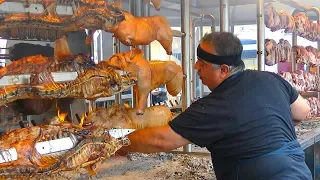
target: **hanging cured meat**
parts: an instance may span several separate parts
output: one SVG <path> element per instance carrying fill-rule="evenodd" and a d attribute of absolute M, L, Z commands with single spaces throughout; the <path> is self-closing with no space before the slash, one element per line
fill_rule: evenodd
<path fill-rule="evenodd" d="M 271 3 L 270 3 L 265 6 L 265 23 L 268 28 L 270 28 L 271 31 L 276 31 L 281 29 L 281 24 L 280 17 L 278 13 L 272 5 Z"/>
<path fill-rule="evenodd" d="M 271 31 L 277 31 L 283 29 L 285 30 L 285 33 L 291 33 L 296 31 L 298 35 L 308 40 L 313 41 L 319 41 L 320 39 L 320 24 L 317 23 L 310 20 L 307 16 L 305 12 L 300 12 L 296 14 L 293 16 L 291 15 L 287 12 L 283 10 L 278 11 L 273 7 L 271 3 L 270 3 L 265 6 L 265 23 L 266 27 L 270 28 Z"/>
<path fill-rule="evenodd" d="M 266 39 L 265 42 L 265 51 L 266 49 L 265 57 L 266 55 L 265 60 L 265 64 L 271 66 L 277 63 L 278 62 L 278 58 L 276 52 L 277 48 L 277 44 L 274 40 L 270 39 Z"/>

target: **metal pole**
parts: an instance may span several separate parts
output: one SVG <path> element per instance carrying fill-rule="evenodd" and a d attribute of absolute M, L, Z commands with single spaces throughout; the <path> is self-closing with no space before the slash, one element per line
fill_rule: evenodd
<path fill-rule="evenodd" d="M 135 9 L 134 11 L 135 8 L 134 7 L 134 1 L 136 0 L 128 0 L 129 8 L 128 9 L 129 13 L 134 14 Z"/>
<path fill-rule="evenodd" d="M 115 37 L 113 37 L 113 54 L 121 53 L 120 52 L 120 41 Z M 122 98 L 121 93 L 119 93 L 115 95 L 115 103 L 118 104 L 122 104 Z"/>
<path fill-rule="evenodd" d="M 191 46 L 191 51 L 192 57 L 190 58 L 194 61 L 192 61 L 192 67 L 191 67 L 192 69 L 197 59 L 196 54 L 196 36 L 202 38 L 204 34 L 203 31 L 203 19 L 207 19 L 211 21 L 211 32 L 215 32 L 215 19 L 213 15 L 207 14 L 200 14 L 200 18 L 192 18 L 194 19 L 190 22 L 192 23 L 191 34 L 192 39 Z M 199 78 L 195 70 L 193 70 L 192 73 L 193 80 L 192 83 L 192 93 L 193 97 L 196 97 L 196 82 L 199 81 L 199 96 L 200 98 L 203 97 L 204 89 L 202 82 L 200 82 Z M 195 34 L 195 27 L 198 27 L 200 32 L 199 34 Z M 200 20 L 201 22 L 198 26 L 198 23 Z"/>
<path fill-rule="evenodd" d="M 144 8 L 142 3 L 144 2 L 141 0 L 135 0 L 134 3 L 135 3 L 134 6 L 134 16 L 141 16 L 139 17 L 143 16 L 143 12 Z M 144 46 L 140 45 L 136 46 L 140 49 L 142 49 L 144 52 L 145 50 Z M 147 4 L 149 4 L 148 2 Z"/>
<path fill-rule="evenodd" d="M 202 18 L 205 19 L 209 19 L 211 22 L 211 32 L 215 32 L 216 30 L 215 31 L 216 23 L 215 24 L 216 20 L 214 16 L 210 14 L 201 14 Z M 201 35 L 202 38 L 203 34 L 203 32 Z"/>
<path fill-rule="evenodd" d="M 227 0 L 220 0 L 220 31 L 223 32 L 228 32 L 229 30 L 229 1 Z"/>
<path fill-rule="evenodd" d="M 191 59 L 192 65 L 191 69 L 193 70 L 191 72 L 192 76 L 192 98 L 197 98 L 196 95 L 196 82 L 199 80 L 197 76 L 196 70 L 193 68 L 195 64 L 197 58 L 196 55 L 196 50 L 195 52 L 196 46 L 196 38 L 195 27 L 197 27 L 197 22 L 201 19 L 199 18 L 193 18 L 191 21 L 191 29 L 190 27 L 192 41 L 191 42 L 191 46 L 190 44 L 191 49 L 190 51 L 192 55 Z M 198 37 L 198 34 L 197 35 Z M 199 84 L 200 86 L 200 83 Z"/>
<path fill-rule="evenodd" d="M 265 49 L 264 45 L 265 35 L 264 14 L 264 0 L 258 0 L 257 5 L 257 47 L 258 65 L 258 70 L 260 71 L 264 71 L 265 69 Z"/>
<path fill-rule="evenodd" d="M 298 44 L 297 39 L 297 33 L 295 30 L 292 34 L 292 47 L 297 45 Z M 292 72 L 296 71 L 297 69 L 296 56 L 295 58 L 296 54 L 294 54 L 294 57 L 292 63 Z M 297 9 L 292 13 L 292 17 L 293 16 L 299 12 L 301 11 Z"/>
<path fill-rule="evenodd" d="M 181 43 L 182 49 L 182 66 L 185 77 L 182 90 L 182 111 L 186 110 L 191 104 L 191 96 L 190 89 L 191 91 L 190 72 L 190 25 L 189 27 L 190 19 L 190 0 L 181 0 L 181 31 L 185 33 L 185 36 L 182 37 L 182 45 Z M 190 144 L 183 147 L 183 151 L 186 152 L 191 152 L 192 148 L 191 144 Z"/>
<path fill-rule="evenodd" d="M 234 33 L 234 27 L 236 26 L 232 25 L 231 24 L 231 28 L 230 28 L 232 33 Z"/>
<path fill-rule="evenodd" d="M 195 63 L 195 56 L 194 43 L 193 43 L 195 38 L 194 35 L 195 34 L 194 31 L 195 31 L 194 28 L 195 27 L 193 23 L 193 18 L 190 18 L 189 26 L 190 30 L 190 45 L 189 43 L 190 51 L 190 72 L 189 70 L 191 81 L 191 87 L 190 91 L 191 95 L 191 101 L 194 101 L 196 98 L 196 82 L 195 71 L 193 67 L 194 67 Z"/>
<path fill-rule="evenodd" d="M 318 65 L 317 67 L 317 75 L 319 75 L 320 73 L 320 68 Z M 318 13 L 318 19 L 317 22 L 319 26 L 320 21 L 320 17 Z M 318 41 L 317 46 L 318 51 L 320 47 L 320 41 Z M 320 98 L 320 92 L 318 92 L 317 96 L 318 94 L 318 98 Z"/>
<path fill-rule="evenodd" d="M 135 0 L 128 0 L 129 5 L 129 9 L 128 7 L 130 13 L 133 15 L 135 15 Z M 131 97 L 132 102 L 131 107 L 134 108 L 136 103 L 136 94 L 133 90 L 133 88 L 131 88 L 131 92 L 132 98 Z M 130 48 L 131 50 L 131 47 Z"/>
<path fill-rule="evenodd" d="M 215 24 L 216 20 L 214 16 L 210 14 L 206 14 L 204 15 L 202 14 L 203 19 L 209 19 L 211 22 L 211 32 L 216 32 L 216 22 Z M 203 97 L 204 91 L 204 86 L 201 81 L 201 83 L 200 83 L 199 81 L 199 92 L 200 92 L 199 96 L 200 98 Z M 203 25 L 204 24 L 201 24 L 200 29 L 200 37 L 202 38 L 204 36 Z"/>
<path fill-rule="evenodd" d="M 150 43 L 149 45 L 145 45 L 144 48 L 144 55 L 145 59 L 150 60 L 151 60 L 151 52 Z M 146 16 L 150 16 L 150 4 L 148 3 L 146 3 L 144 7 L 144 14 L 142 15 Z"/>
<path fill-rule="evenodd" d="M 102 49 L 103 45 L 103 32 L 101 29 L 99 34 L 100 40 L 99 38 L 100 42 L 99 41 L 100 45 L 100 59 L 98 59 L 98 62 L 100 62 L 104 60 L 103 51 L 103 47 Z"/>
<path fill-rule="evenodd" d="M 143 10 L 142 5 L 142 1 L 140 0 L 135 0 L 134 3 L 135 4 L 134 7 L 134 15 L 137 16 L 142 16 L 143 15 L 142 8 Z"/>
<path fill-rule="evenodd" d="M 91 50 L 90 55 L 91 59 L 94 59 L 94 49 L 95 49 L 94 45 L 94 41 L 92 39 L 91 44 Z M 96 101 L 95 100 L 93 101 L 89 101 L 89 103 L 92 108 L 92 110 L 96 109 Z M 93 33 L 91 29 L 90 31 L 89 29 L 88 34 L 93 36 Z M 102 35 L 101 33 L 101 37 L 102 39 Z M 102 48 L 100 48 L 101 50 L 102 52 Z M 72 115 L 71 116 L 72 118 Z"/>
<path fill-rule="evenodd" d="M 297 34 L 295 30 L 292 34 L 292 47 L 297 45 Z M 296 60 L 295 56 L 296 56 L 294 53 L 294 57 L 292 63 L 292 72 L 296 70 L 297 68 L 297 64 L 295 58 Z"/>
<path fill-rule="evenodd" d="M 198 75 L 199 85 L 199 97 L 202 98 L 204 93 L 204 86 L 202 82 L 200 82 L 200 79 Z M 204 24 L 201 24 L 200 29 L 200 39 L 204 36 L 203 25 Z"/>
<path fill-rule="evenodd" d="M 317 22 L 319 26 L 320 20 L 320 9 L 315 7 L 311 7 L 313 8 L 309 8 L 308 11 L 314 11 L 316 13 L 317 17 Z M 320 73 L 320 68 L 318 65 L 316 69 L 317 75 L 319 75 Z M 320 45 L 320 41 L 318 41 L 317 44 L 317 48 L 319 51 Z M 320 98 L 320 92 L 318 92 L 318 98 Z"/>
<path fill-rule="evenodd" d="M 147 60 L 151 60 L 151 45 L 149 44 L 144 46 L 143 45 L 144 57 Z M 145 3 L 143 10 L 143 16 L 150 16 L 150 3 Z M 152 96 L 150 92 L 147 100 L 147 107 L 151 107 L 152 103 Z"/>

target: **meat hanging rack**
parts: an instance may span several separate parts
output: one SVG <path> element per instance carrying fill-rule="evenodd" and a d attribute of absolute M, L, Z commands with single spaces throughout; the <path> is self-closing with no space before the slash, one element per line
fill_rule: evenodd
<path fill-rule="evenodd" d="M 319 155 L 315 149 L 316 149 L 319 140 L 320 134 L 320 129 L 317 128 L 301 137 L 299 137 L 299 141 L 304 150 L 306 154 L 306 162 L 312 173 L 314 178 L 316 178 L 317 171 L 315 167 L 319 165 L 319 163 L 315 161 L 315 157 Z M 292 16 L 294 16 L 298 13 L 302 12 L 306 13 L 309 12 L 313 12 L 316 14 L 318 26 L 320 22 L 320 12 L 319 8 L 315 7 L 310 7 L 302 5 L 292 0 L 278 0 L 278 2 L 288 5 L 296 9 L 293 11 Z M 265 56 L 261 54 L 265 52 L 265 48 L 262 44 L 265 38 L 264 34 L 264 30 L 262 27 L 262 32 L 258 32 L 258 38 L 261 45 L 258 45 L 258 55 L 262 60 Z M 304 72 L 305 68 L 302 70 L 298 71 L 298 65 L 296 61 L 296 57 L 294 57 L 292 61 L 291 66 L 291 71 L 296 73 L 302 77 L 306 76 L 306 74 L 311 74 L 308 72 Z M 315 104 L 317 110 L 320 103 L 319 100 L 320 95 L 319 93 L 319 89 L 317 89 L 317 94 L 312 93 L 312 97 L 308 99 L 309 104 Z M 297 31 L 293 31 L 292 36 L 292 47 L 298 45 L 297 38 L 298 34 Z M 261 11 L 261 13 L 258 19 L 258 31 L 260 26 L 264 25 L 264 11 Z M 319 70 L 319 66 L 316 66 L 316 76 L 320 77 L 319 76 L 320 72 Z M 258 7 L 262 8 L 261 7 L 263 4 L 263 0 L 258 0 Z M 265 62 L 260 60 L 258 65 L 264 66 Z M 318 41 L 317 45 L 318 51 L 320 47 L 320 41 Z M 312 111 L 311 113 L 316 114 L 320 114 L 317 112 Z M 258 14 L 261 9 L 258 9 Z M 293 53 L 294 56 L 297 54 Z M 283 72 L 286 73 L 291 73 L 289 72 Z M 317 98 L 313 97 L 316 96 Z M 319 77 L 318 80 L 319 82 Z"/>

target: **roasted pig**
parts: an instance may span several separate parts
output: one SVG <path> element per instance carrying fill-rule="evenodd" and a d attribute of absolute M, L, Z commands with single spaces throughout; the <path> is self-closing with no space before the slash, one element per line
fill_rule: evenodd
<path fill-rule="evenodd" d="M 174 96 L 178 94 L 182 90 L 183 77 L 183 73 L 181 67 L 172 61 L 148 61 L 143 58 L 143 53 L 141 49 L 134 48 L 129 52 L 124 52 L 113 55 L 109 59 L 105 61 L 101 61 L 98 65 L 99 68 L 115 67 L 115 68 L 130 72 L 132 77 L 137 77 L 138 84 L 133 87 L 136 93 L 137 97 L 137 114 L 143 114 L 147 101 L 148 94 L 153 90 L 165 83 L 167 89 L 170 94 Z"/>
<path fill-rule="evenodd" d="M 147 45 L 151 43 L 152 41 L 157 40 L 163 47 L 168 55 L 172 55 L 172 48 L 173 34 L 170 25 L 167 20 L 167 19 L 163 17 L 158 15 L 146 17 L 135 17 L 131 14 L 127 12 L 123 11 L 125 19 L 118 24 L 109 28 L 103 30 L 113 33 L 115 37 L 119 39 L 121 43 L 122 43 L 128 46 Z"/>

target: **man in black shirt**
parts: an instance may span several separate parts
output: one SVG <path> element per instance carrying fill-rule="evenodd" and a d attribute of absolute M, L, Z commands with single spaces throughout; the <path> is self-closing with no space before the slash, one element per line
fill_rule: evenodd
<path fill-rule="evenodd" d="M 192 143 L 205 147 L 210 151 L 215 172 L 218 179 L 237 179 L 242 180 L 264 179 L 307 180 L 312 179 L 310 171 L 304 161 L 304 154 L 297 140 L 294 127 L 294 121 L 298 122 L 305 119 L 310 109 L 305 101 L 289 83 L 279 76 L 273 73 L 249 70 L 244 70 L 244 64 L 241 58 L 243 48 L 239 39 L 229 32 L 217 32 L 204 35 L 197 50 L 198 60 L 194 67 L 197 71 L 202 81 L 212 92 L 207 96 L 191 104 L 191 106 L 166 125 L 161 127 L 139 130 L 128 135 L 132 145 L 122 148 L 122 150 L 148 153 L 155 152 L 165 152 Z"/>

